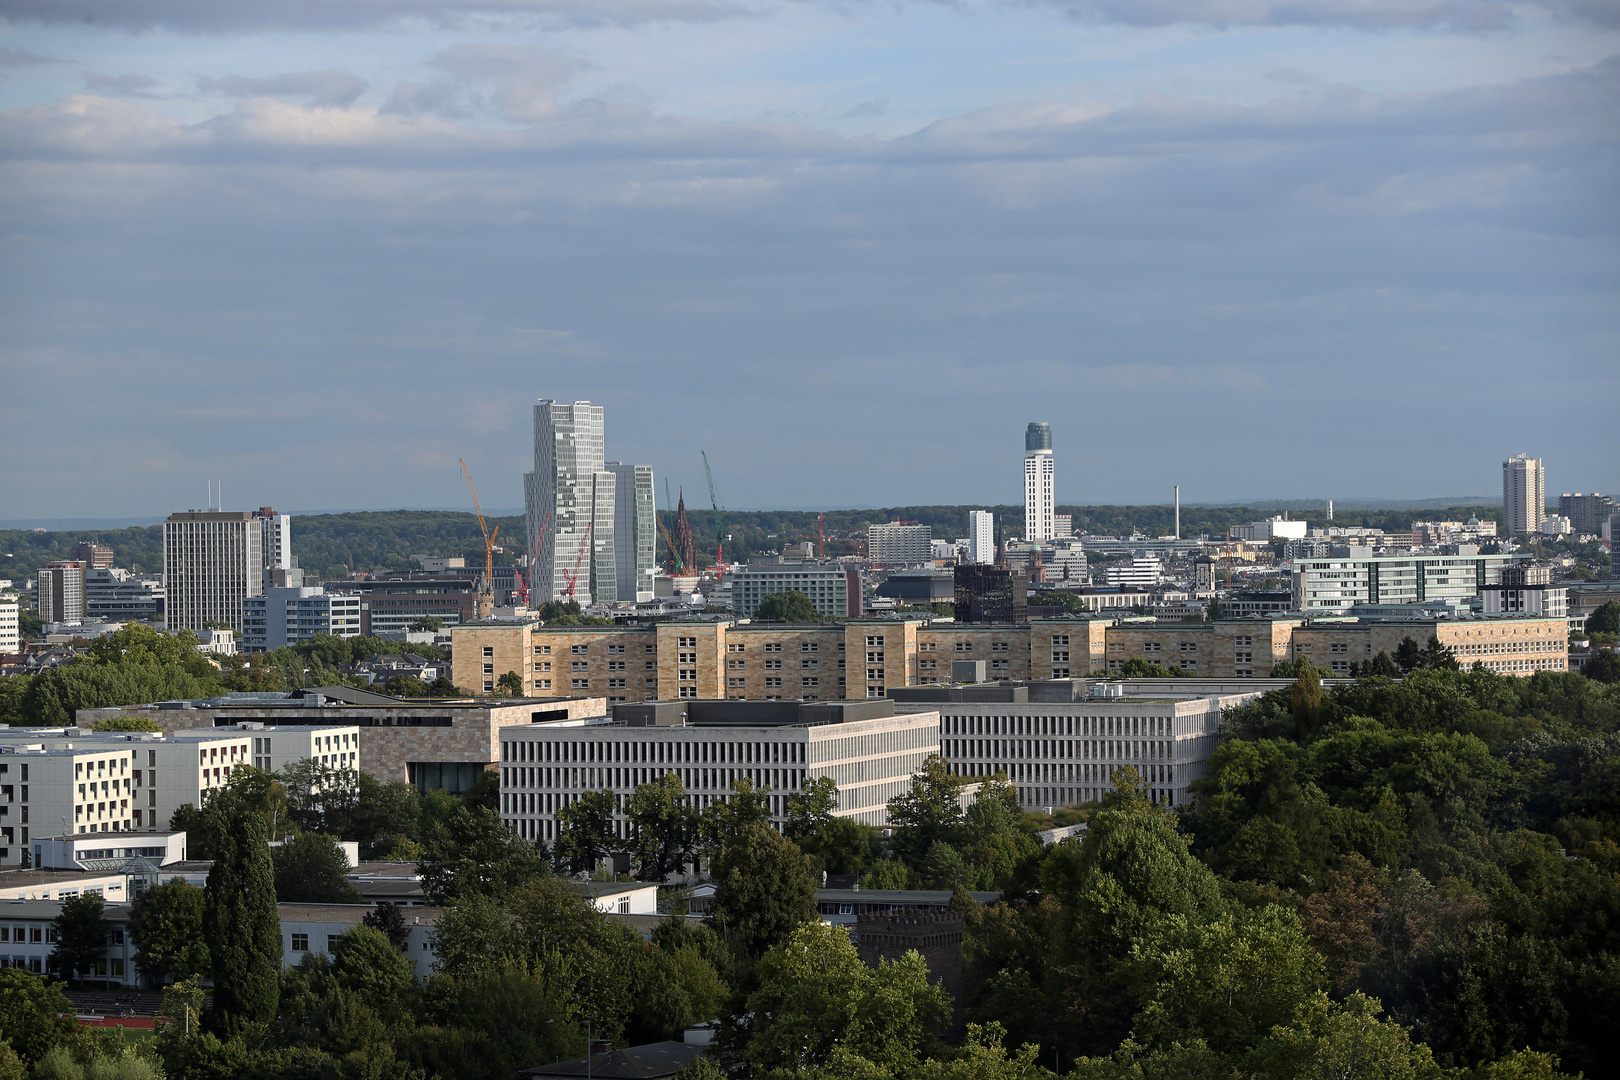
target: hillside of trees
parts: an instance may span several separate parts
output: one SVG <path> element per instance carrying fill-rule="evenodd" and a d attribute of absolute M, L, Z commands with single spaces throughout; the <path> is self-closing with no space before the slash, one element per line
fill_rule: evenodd
<path fill-rule="evenodd" d="M 483 561 L 483 540 L 474 514 L 447 511 L 380 511 L 302 516 L 293 518 L 293 552 L 313 580 L 337 580 L 353 570 L 399 570 L 413 567 L 412 553 L 466 557 L 469 567 Z M 27 578 L 48 562 L 70 557 L 75 545 L 85 540 L 113 547 L 116 565 L 146 574 L 162 571 L 162 526 L 117 529 L 42 532 L 0 530 L 0 577 Z M 936 538 L 951 540 L 966 535 L 969 510 L 990 509 L 1009 536 L 1022 531 L 1022 506 L 915 506 L 862 510 L 833 510 L 824 515 L 830 554 L 852 554 L 867 525 L 897 520 L 917 521 L 932 526 Z M 778 550 L 784 543 L 817 537 L 817 514 L 797 511 L 725 511 L 728 557 Z M 1168 535 L 1173 529 L 1173 507 L 1165 506 L 1059 506 L 1057 512 L 1073 514 L 1075 529 L 1102 535 Z M 1446 509 L 1338 512 L 1334 524 L 1406 530 L 1413 520 L 1494 520 L 1501 514 L 1496 506 L 1463 506 Z M 1227 528 L 1270 516 L 1274 511 L 1238 506 L 1182 508 L 1182 535 L 1222 535 Z M 497 563 L 510 566 L 529 546 L 521 515 L 488 519 L 491 528 L 499 527 Z M 688 513 L 697 536 L 700 567 L 712 565 L 717 530 L 714 512 L 689 506 Z M 1316 524 L 1326 523 L 1321 509 L 1293 514 Z M 661 512 L 666 527 L 673 526 L 673 515 Z"/>

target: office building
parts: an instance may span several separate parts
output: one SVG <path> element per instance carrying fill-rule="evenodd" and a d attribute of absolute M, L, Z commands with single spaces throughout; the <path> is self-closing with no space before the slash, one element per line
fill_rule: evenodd
<path fill-rule="evenodd" d="M 1073 536 L 1073 522 L 1072 515 L 1066 514 L 1054 514 L 1054 538 L 1060 539 Z"/>
<path fill-rule="evenodd" d="M 1040 541 L 1052 539 L 1055 533 L 1055 470 L 1050 425 L 1043 422 L 1029 422 L 1026 431 L 1024 469 L 1025 540 Z"/>
<path fill-rule="evenodd" d="M 1024 570 L 974 564 L 956 567 L 954 572 L 955 594 L 955 620 L 959 623 L 997 623 L 1020 624 L 1028 622 L 1027 576 Z"/>
<path fill-rule="evenodd" d="M 20 618 L 21 599 L 15 594 L 0 594 L 0 655 L 16 654 L 21 648 Z"/>
<path fill-rule="evenodd" d="M 546 525 L 532 573 L 531 607 L 553 600 L 574 599 L 582 604 L 620 601 L 619 566 L 636 567 L 633 585 L 623 589 L 624 596 L 651 591 L 650 574 L 644 589 L 641 574 L 656 548 L 652 472 L 650 466 L 607 466 L 605 459 L 605 410 L 586 401 L 563 403 L 544 398 L 534 406 L 534 471 L 525 474 L 526 525 L 531 539 Z M 620 537 L 618 523 L 621 515 L 633 522 L 633 530 Z M 618 488 L 621 477 L 632 486 L 621 498 Z"/>
<path fill-rule="evenodd" d="M 1355 546 L 1336 547 L 1327 559 L 1299 560 L 1293 563 L 1292 583 L 1293 609 L 1312 615 L 1344 613 L 1356 605 L 1405 604 L 1444 600 L 1465 600 L 1478 596 L 1485 585 L 1500 584 L 1502 569 L 1523 556 L 1482 555 L 1474 545 L 1458 545 L 1454 553 L 1373 555 L 1371 548 Z"/>
<path fill-rule="evenodd" d="M 860 571 L 855 567 L 832 561 L 787 562 L 768 558 L 734 571 L 728 576 L 733 614 L 739 618 L 752 619 L 764 598 L 771 594 L 792 591 L 802 592 L 809 598 L 818 615 L 827 618 L 844 618 L 859 617 L 863 609 L 863 585 Z"/>
<path fill-rule="evenodd" d="M 1470 518 L 1468 522 L 1413 522 L 1411 529 L 1411 544 L 1415 547 L 1427 547 L 1445 544 L 1476 544 L 1494 542 L 1497 538 L 1497 523 L 1493 521 L 1483 522 L 1476 518 Z"/>
<path fill-rule="evenodd" d="M 1188 786 L 1202 775 L 1219 742 L 1221 711 L 1259 697 L 1259 692 L 1213 695 L 1190 692 L 1145 700 L 1076 698 L 1072 684 L 1059 683 L 1040 687 L 1011 686 L 922 689 L 903 692 L 896 708 L 903 714 L 913 709 L 938 712 L 942 753 L 958 776 L 980 780 L 1004 772 L 1026 811 L 1096 802 L 1113 789 L 1113 775 L 1125 767 L 1133 767 L 1145 782 L 1153 802 L 1178 807 L 1193 801 Z"/>
<path fill-rule="evenodd" d="M 344 637 L 358 637 L 362 631 L 362 600 L 358 595 L 328 594 L 319 586 L 306 587 L 272 587 L 261 595 L 249 597 L 244 600 L 241 643 L 243 652 L 260 652 L 308 641 L 317 634 Z"/>
<path fill-rule="evenodd" d="M 114 551 L 110 546 L 101 545 L 87 541 L 77 544 L 71 555 L 72 559 L 83 563 L 87 570 L 112 568 Z"/>
<path fill-rule="evenodd" d="M 164 589 L 161 575 L 138 576 L 127 570 L 115 568 L 90 568 L 85 576 L 86 619 L 108 622 L 151 621 L 160 617 L 163 611 Z"/>
<path fill-rule="evenodd" d="M 262 522 L 251 512 L 209 511 L 175 512 L 164 522 L 165 625 L 172 630 L 204 631 L 208 622 L 218 622 L 240 633 L 244 599 L 263 593 L 262 543 L 264 534 Z"/>
<path fill-rule="evenodd" d="M 85 563 L 75 560 L 50 562 L 36 573 L 36 607 L 41 621 L 49 624 L 72 625 L 81 624 L 85 618 Z"/>
<path fill-rule="evenodd" d="M 911 566 L 932 561 L 932 531 L 930 526 L 913 523 L 886 523 L 868 525 L 869 557 L 877 563 L 895 566 Z"/>
<path fill-rule="evenodd" d="M 1612 498 L 1598 493 L 1585 494 L 1576 492 L 1561 494 L 1559 500 L 1558 515 L 1568 519 L 1574 533 L 1601 536 L 1612 514 L 1620 508 Z"/>
<path fill-rule="evenodd" d="M 1284 514 L 1246 525 L 1232 527 L 1230 531 L 1230 539 L 1259 543 L 1268 543 L 1274 540 L 1302 539 L 1307 535 L 1308 523 L 1303 520 L 1290 520 Z"/>
<path fill-rule="evenodd" d="M 608 462 L 604 468 L 615 475 L 615 517 L 614 524 L 617 600 L 625 602 L 645 602 L 654 599 L 654 578 L 656 571 L 657 524 L 652 466 Z"/>
<path fill-rule="evenodd" d="M 1567 587 L 1552 584 L 1552 572 L 1549 567 L 1520 564 L 1503 568 L 1499 584 L 1485 586 L 1481 591 L 1484 613 L 1488 615 L 1507 614 L 1563 619 L 1568 618 Z"/>
<path fill-rule="evenodd" d="M 680 778 L 694 807 L 700 810 L 730 797 L 732 784 L 744 778 L 769 789 L 768 804 L 772 823 L 780 828 L 785 820 L 787 797 L 817 778 L 832 778 L 839 790 L 837 815 L 880 826 L 888 823 L 887 802 L 909 788 L 912 777 L 940 747 L 939 714 L 934 709 L 898 714 L 892 701 L 806 703 L 693 700 L 615 706 L 610 716 L 540 722 L 501 730 L 501 817 L 525 839 L 550 842 L 556 838 L 556 812 L 588 791 L 607 789 L 615 795 L 615 834 L 629 838 L 626 805 L 637 787 L 672 772 Z"/>
<path fill-rule="evenodd" d="M 449 567 L 433 571 L 399 571 L 360 581 L 327 581 L 324 586 L 327 593 L 359 597 L 361 601 L 361 634 L 402 638 L 419 619 L 433 616 L 447 628 L 475 618 L 474 589 L 480 571 L 463 568 Z M 503 583 L 502 567 L 496 567 L 497 588 Z"/>
<path fill-rule="evenodd" d="M 1522 453 L 1514 456 L 1503 463 L 1503 536 L 1512 537 L 1536 532 L 1545 516 L 1546 503 L 1544 470 L 1542 460 Z"/>
<path fill-rule="evenodd" d="M 270 507 L 262 507 L 254 513 L 261 530 L 262 583 L 264 589 L 302 585 L 302 574 L 297 572 L 295 581 L 288 580 L 288 574 L 298 567 L 292 553 L 290 515 L 279 514 Z"/>
<path fill-rule="evenodd" d="M 878 598 L 892 599 L 901 605 L 926 608 L 935 603 L 951 604 L 954 600 L 954 579 L 952 571 L 928 568 L 892 572 L 874 592 Z"/>
<path fill-rule="evenodd" d="M 1160 583 L 1163 568 L 1158 559 L 1152 557 L 1132 558 L 1127 562 L 1110 563 L 1103 570 L 1104 584 L 1113 588 L 1127 588 L 1150 589 L 1155 587 Z"/>
<path fill-rule="evenodd" d="M 1544 536 L 1569 536 L 1573 531 L 1571 520 L 1560 515 L 1549 515 L 1542 520 L 1539 531 Z"/>
<path fill-rule="evenodd" d="M 994 515 L 991 511 L 975 510 L 969 512 L 969 528 L 967 556 L 965 561 L 972 564 L 989 565 L 994 563 L 996 556 L 996 544 Z"/>

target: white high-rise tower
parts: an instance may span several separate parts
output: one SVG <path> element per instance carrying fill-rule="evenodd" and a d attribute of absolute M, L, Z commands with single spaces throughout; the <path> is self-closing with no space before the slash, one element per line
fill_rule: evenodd
<path fill-rule="evenodd" d="M 1055 536 L 1055 472 L 1050 425 L 1044 422 L 1029 422 L 1026 431 L 1026 455 L 1024 461 L 1025 501 L 1025 541 L 1049 541 Z"/>
<path fill-rule="evenodd" d="M 974 564 L 992 565 L 995 560 L 994 514 L 989 511 L 975 510 L 969 512 L 968 562 Z"/>
<path fill-rule="evenodd" d="M 532 538 L 550 513 L 551 519 L 532 572 L 531 605 L 570 598 L 582 604 L 616 600 L 615 515 L 616 475 L 605 468 L 604 409 L 585 401 L 566 404 L 543 398 L 534 407 L 534 472 L 525 474 L 526 525 Z M 575 580 L 572 594 L 567 590 L 571 576 Z"/>
<path fill-rule="evenodd" d="M 1546 514 L 1546 499 L 1543 460 L 1519 453 L 1503 463 L 1503 500 L 1504 514 L 1502 535 L 1511 537 L 1538 531 Z"/>

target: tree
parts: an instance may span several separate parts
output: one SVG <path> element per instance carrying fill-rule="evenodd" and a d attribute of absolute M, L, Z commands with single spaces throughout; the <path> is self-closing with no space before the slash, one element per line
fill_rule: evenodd
<path fill-rule="evenodd" d="M 53 1047 L 74 1037 L 78 1031 L 74 1006 L 58 985 L 18 967 L 0 967 L 0 1032 L 24 1062 L 34 1063 Z"/>
<path fill-rule="evenodd" d="M 136 948 L 135 961 L 142 973 L 160 983 L 197 978 L 211 973 L 211 961 L 203 935 L 204 891 L 178 877 L 147 890 L 136 899 L 131 912 L 131 930 Z"/>
<path fill-rule="evenodd" d="M 269 1023 L 276 1014 L 283 951 L 274 875 L 264 818 L 248 784 L 240 781 L 234 771 L 228 785 L 215 793 L 202 813 L 202 823 L 215 860 L 207 879 L 203 929 L 213 966 L 215 1014 L 222 1029 L 233 1034 L 248 1023 Z"/>
<path fill-rule="evenodd" d="M 699 822 L 678 773 L 667 772 L 655 779 L 638 787 L 629 800 L 627 814 L 632 833 L 630 848 L 635 860 L 638 880 L 663 882 L 671 874 L 683 873 L 687 865 L 693 862 L 698 839 Z"/>
<path fill-rule="evenodd" d="M 317 833 L 302 833 L 294 836 L 272 850 L 276 899 L 282 903 L 360 903 L 364 900 L 348 879 L 348 863 L 345 854 L 333 838 Z"/>
<path fill-rule="evenodd" d="M 829 777 L 807 778 L 798 792 L 790 793 L 786 798 L 784 835 L 796 841 L 814 835 L 823 827 L 832 821 L 839 802 L 837 784 Z"/>
<path fill-rule="evenodd" d="M 57 942 L 49 958 L 50 969 L 59 979 L 70 980 L 81 974 L 93 974 L 95 962 L 106 957 L 110 928 L 104 917 L 104 901 L 100 892 L 87 892 L 62 902 L 58 915 L 51 921 Z"/>
<path fill-rule="evenodd" d="M 1401 673 L 1401 669 L 1386 651 L 1381 651 L 1365 666 L 1364 675 L 1391 678 L 1397 678 Z"/>
<path fill-rule="evenodd" d="M 396 1007 L 413 985 L 414 973 L 411 961 L 398 950 L 385 933 L 366 925 L 357 925 L 342 933 L 333 945 L 333 971 L 339 985 L 359 996 L 362 1001 L 381 1015 Z"/>
<path fill-rule="evenodd" d="M 1332 1003 L 1321 991 L 1300 1005 L 1291 1024 L 1275 1030 L 1249 1054 L 1249 1068 L 1242 1071 L 1261 1080 L 1442 1080 L 1446 1072 L 1436 1065 L 1428 1048 L 1412 1042 L 1406 1028 L 1378 1017 L 1382 1009 L 1378 1002 L 1357 992 L 1341 1004 Z"/>
<path fill-rule="evenodd" d="M 547 871 L 544 850 L 509 829 L 494 811 L 481 807 L 469 808 L 449 796 L 452 806 L 442 820 L 433 821 L 424 829 L 419 869 L 427 902 L 441 906 L 471 894 L 499 895 Z"/>
<path fill-rule="evenodd" d="M 1604 603 L 1585 620 L 1584 627 L 1588 634 L 1611 634 L 1620 633 L 1620 600 L 1611 600 Z"/>
<path fill-rule="evenodd" d="M 1297 678 L 1291 689 L 1291 706 L 1297 737 L 1303 740 L 1320 724 L 1322 698 L 1320 674 L 1302 657 L 1298 662 L 1300 666 Z"/>
<path fill-rule="evenodd" d="M 1403 638 L 1399 644 L 1394 658 L 1402 673 L 1407 673 L 1419 667 L 1421 662 L 1421 650 L 1416 641 L 1409 636 Z"/>
<path fill-rule="evenodd" d="M 822 621 L 812 601 L 805 593 L 796 589 L 767 595 L 756 608 L 754 620 L 764 622 L 811 623 Z"/>
<path fill-rule="evenodd" d="M 1431 635 L 1428 643 L 1420 657 L 1420 666 L 1427 670 L 1448 670 L 1455 671 L 1461 669 L 1452 650 L 1440 642 L 1437 636 Z"/>
<path fill-rule="evenodd" d="M 894 844 L 902 858 L 915 867 L 919 866 L 932 844 L 938 841 L 951 842 L 964 819 L 960 801 L 960 791 L 965 782 L 951 771 L 951 766 L 941 755 L 929 755 L 912 781 L 909 789 L 888 802 L 889 822 L 899 830 Z"/>
<path fill-rule="evenodd" d="M 1620 683 L 1620 654 L 1608 649 L 1596 649 L 1581 668 L 1581 674 L 1589 679 L 1608 684 Z"/>
<path fill-rule="evenodd" d="M 757 787 L 750 778 L 744 777 L 732 782 L 729 796 L 710 805 L 702 814 L 702 830 L 709 846 L 714 849 L 722 848 L 747 829 L 755 825 L 768 824 L 770 820 L 769 787 Z"/>
<path fill-rule="evenodd" d="M 362 924 L 383 933 L 388 939 L 394 948 L 402 952 L 407 949 L 409 929 L 406 925 L 402 905 L 380 900 L 362 919 Z"/>
<path fill-rule="evenodd" d="M 161 733 L 162 729 L 150 719 L 145 717 L 121 716 L 97 720 L 90 726 L 94 732 L 144 732 Z"/>
<path fill-rule="evenodd" d="M 414 633 L 429 632 L 437 632 L 442 629 L 443 623 L 439 618 L 429 615 L 418 616 L 409 627 L 409 631 Z"/>
<path fill-rule="evenodd" d="M 713 920 L 722 933 L 733 938 L 748 955 L 757 957 L 786 937 L 796 925 L 816 919 L 815 890 L 808 862 L 798 848 L 767 825 L 754 823 L 743 830 L 720 850 L 712 868 L 716 887 L 713 902 Z"/>
<path fill-rule="evenodd" d="M 612 791 L 604 788 L 598 791 L 584 793 L 556 812 L 558 829 L 553 848 L 554 858 L 574 873 L 594 871 L 602 860 L 617 850 L 619 843 L 614 826 L 614 815 L 618 802 Z"/>
<path fill-rule="evenodd" d="M 519 697 L 523 695 L 524 689 L 522 676 L 514 671 L 509 671 L 500 675 L 496 681 L 496 693 L 508 696 Z"/>
<path fill-rule="evenodd" d="M 414 839 L 418 836 L 421 802 L 414 788 L 408 781 L 400 780 L 381 782 L 369 773 L 359 772 L 356 779 L 357 792 L 351 821 L 339 834 L 360 844 L 363 857 L 373 857 L 393 848 L 400 839 Z"/>

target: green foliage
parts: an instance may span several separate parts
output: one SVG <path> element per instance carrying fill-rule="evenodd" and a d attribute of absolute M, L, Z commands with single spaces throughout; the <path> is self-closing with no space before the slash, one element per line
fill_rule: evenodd
<path fill-rule="evenodd" d="M 203 930 L 213 966 L 214 990 L 213 1009 L 218 1026 L 227 1033 L 239 1032 L 245 1025 L 271 1022 L 276 1012 L 282 945 L 274 877 L 264 819 L 248 777 L 254 770 L 236 770 L 225 788 L 217 790 L 202 813 L 202 827 L 215 860 L 207 878 Z"/>
<path fill-rule="evenodd" d="M 19 967 L 0 967 L 0 1032 L 24 1063 L 35 1063 L 54 1047 L 73 1037 L 77 1032 L 73 1005 L 58 986 Z"/>
<path fill-rule="evenodd" d="M 332 962 L 335 977 L 339 985 L 358 996 L 363 1003 L 379 1014 L 386 1014 L 397 1006 L 411 989 L 413 982 L 413 970 L 410 961 L 398 950 L 385 933 L 366 925 L 358 925 L 344 932 L 334 944 Z"/>
<path fill-rule="evenodd" d="M 565 865 L 571 873 L 593 872 L 601 861 L 619 849 L 619 842 L 614 826 L 614 815 L 617 809 L 617 798 L 610 789 L 584 792 L 556 812 L 557 834 L 553 847 L 553 855 L 559 865 Z"/>
<path fill-rule="evenodd" d="M 679 775 L 671 770 L 637 788 L 628 802 L 627 815 L 632 832 L 630 850 L 635 860 L 637 877 L 641 880 L 662 882 L 671 875 L 681 874 L 694 859 L 699 837 L 699 819 L 691 804 Z"/>
<path fill-rule="evenodd" d="M 509 671 L 500 675 L 496 680 L 496 694 L 514 697 L 523 697 L 524 690 L 523 679 L 521 675 L 514 671 Z"/>
<path fill-rule="evenodd" d="M 1124 662 L 1119 670 L 1118 675 L 1124 678 L 1174 678 L 1185 677 L 1187 673 L 1178 668 L 1159 664 L 1140 657 L 1131 657 Z"/>
<path fill-rule="evenodd" d="M 56 977 L 66 980 L 93 973 L 95 961 L 106 956 L 110 927 L 104 916 L 104 901 L 100 892 L 87 892 L 62 902 L 59 913 L 51 922 L 57 942 L 49 958 L 49 968 Z"/>
<path fill-rule="evenodd" d="M 203 933 L 205 892 L 178 877 L 148 889 L 136 900 L 131 913 L 131 929 L 136 947 L 135 962 L 142 972 L 161 981 L 194 979 L 211 973 L 211 961 Z"/>
<path fill-rule="evenodd" d="M 96 721 L 91 726 L 92 730 L 98 732 L 148 732 L 159 733 L 163 730 L 149 718 L 129 716 L 108 718 Z"/>
<path fill-rule="evenodd" d="M 755 826 L 767 825 L 770 819 L 769 787 L 756 787 L 750 778 L 744 777 L 732 782 L 729 797 L 716 801 L 703 811 L 701 819 L 701 831 L 711 850 L 721 849 L 731 844 L 741 835 Z"/>
<path fill-rule="evenodd" d="M 821 617 L 817 612 L 811 599 L 802 591 L 789 590 L 767 595 L 759 604 L 753 617 L 756 622 L 811 623 L 820 621 Z"/>
<path fill-rule="evenodd" d="M 1584 677 L 1600 682 L 1612 685 L 1620 683 L 1620 653 L 1607 649 L 1597 649 L 1581 668 L 1581 673 Z"/>
<path fill-rule="evenodd" d="M 767 825 L 755 822 L 737 831 L 719 851 L 711 869 L 715 887 L 713 917 L 716 927 L 748 956 L 757 957 L 786 937 L 799 924 L 816 920 L 815 889 L 808 861 L 796 846 Z"/>
<path fill-rule="evenodd" d="M 347 879 L 348 863 L 342 850 L 332 837 L 308 832 L 294 835 L 272 851 L 276 900 L 282 903 L 361 903 L 364 899 Z"/>
<path fill-rule="evenodd" d="M 546 872 L 547 863 L 544 851 L 509 829 L 494 811 L 484 807 L 469 807 L 437 792 L 452 804 L 442 817 L 429 817 L 422 830 L 423 839 L 419 869 L 428 903 L 442 905 L 473 894 L 496 895 Z"/>
<path fill-rule="evenodd" d="M 929 757 L 913 778 L 909 789 L 888 803 L 889 822 L 897 829 L 894 845 L 896 851 L 911 865 L 918 866 L 936 841 L 951 841 L 965 818 L 960 805 L 960 791 L 966 782 L 951 771 L 951 765 L 938 754 Z"/>
<path fill-rule="evenodd" d="M 1584 623 L 1584 628 L 1588 634 L 1604 633 L 1613 634 L 1620 632 L 1620 601 L 1610 600 L 1601 605 Z"/>

